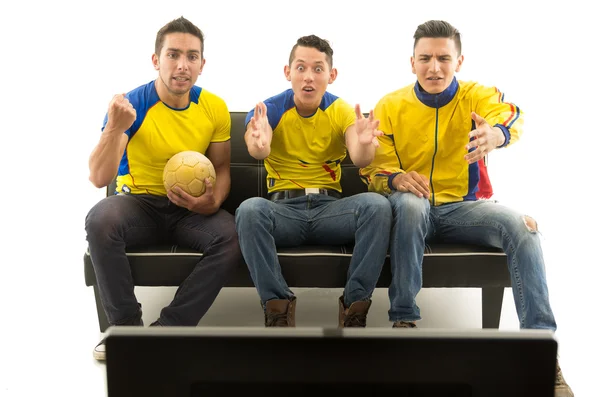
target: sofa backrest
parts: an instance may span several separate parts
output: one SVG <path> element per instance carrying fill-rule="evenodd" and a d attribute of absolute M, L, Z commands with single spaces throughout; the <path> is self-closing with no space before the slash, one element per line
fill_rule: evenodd
<path fill-rule="evenodd" d="M 249 155 L 244 138 L 246 129 L 245 124 L 246 112 L 231 112 L 231 190 L 227 200 L 223 203 L 223 208 L 233 214 L 240 203 L 246 199 L 253 197 L 267 197 L 266 178 L 266 174 L 263 162 L 255 159 Z M 347 196 L 366 191 L 366 186 L 361 180 L 358 173 L 358 168 L 353 165 L 347 155 L 342 164 L 342 173 L 341 182 L 343 195 Z"/>

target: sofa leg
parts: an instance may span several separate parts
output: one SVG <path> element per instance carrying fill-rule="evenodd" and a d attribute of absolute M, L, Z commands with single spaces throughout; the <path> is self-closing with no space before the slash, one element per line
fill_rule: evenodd
<path fill-rule="evenodd" d="M 502 306 L 504 290 L 504 287 L 488 287 L 486 288 L 482 288 L 482 328 L 499 328 Z"/>
<path fill-rule="evenodd" d="M 93 285 L 94 293 L 96 303 L 99 325 L 99 327 L 101 332 L 105 332 L 109 325 L 108 319 L 107 318 L 100 298 L 99 291 L 97 285 Z"/>

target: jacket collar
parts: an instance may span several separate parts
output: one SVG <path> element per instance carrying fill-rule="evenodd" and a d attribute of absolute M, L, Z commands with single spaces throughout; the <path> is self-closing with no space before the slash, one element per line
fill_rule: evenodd
<path fill-rule="evenodd" d="M 458 91 L 459 85 L 455 76 L 449 86 L 449 87 L 442 92 L 437 94 L 430 94 L 423 90 L 417 80 L 414 87 L 414 91 L 417 97 L 421 102 L 427 106 L 434 108 L 439 108 L 444 106 L 448 104 L 454 97 Z"/>

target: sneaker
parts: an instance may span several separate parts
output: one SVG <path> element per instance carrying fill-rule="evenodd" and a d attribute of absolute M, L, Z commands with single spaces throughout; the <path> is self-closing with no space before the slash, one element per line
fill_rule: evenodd
<path fill-rule="evenodd" d="M 417 326 L 415 322 L 409 321 L 405 321 L 399 320 L 401 321 L 395 321 L 392 328 L 417 328 Z"/>
<path fill-rule="evenodd" d="M 96 360 L 101 361 L 105 361 L 106 359 L 106 354 L 105 339 L 107 338 L 103 338 L 95 347 L 93 351 L 93 355 Z"/>
<path fill-rule="evenodd" d="M 574 395 L 570 387 L 566 382 L 563 376 L 562 371 L 557 360 L 556 367 L 555 392 L 555 397 L 573 397 Z"/>

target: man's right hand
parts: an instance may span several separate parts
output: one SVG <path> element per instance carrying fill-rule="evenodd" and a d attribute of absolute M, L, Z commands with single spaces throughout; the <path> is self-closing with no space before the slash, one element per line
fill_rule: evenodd
<path fill-rule="evenodd" d="M 267 109 L 266 105 L 262 101 L 256 105 L 255 109 L 254 114 L 249 123 L 248 127 L 251 133 L 252 145 L 261 150 L 264 149 L 267 142 L 268 121 L 267 114 Z"/>
<path fill-rule="evenodd" d="M 429 187 L 429 180 L 425 176 L 418 173 L 414 171 L 409 172 L 404 174 L 397 174 L 394 178 L 392 182 L 392 186 L 398 191 L 403 192 L 410 192 L 418 196 L 416 197 L 429 199 L 430 194 Z"/>
<path fill-rule="evenodd" d="M 136 118 L 136 110 L 126 97 L 124 94 L 118 94 L 113 97 L 109 105 L 107 126 L 106 124 L 105 130 L 113 131 L 122 133 L 131 127 Z"/>

